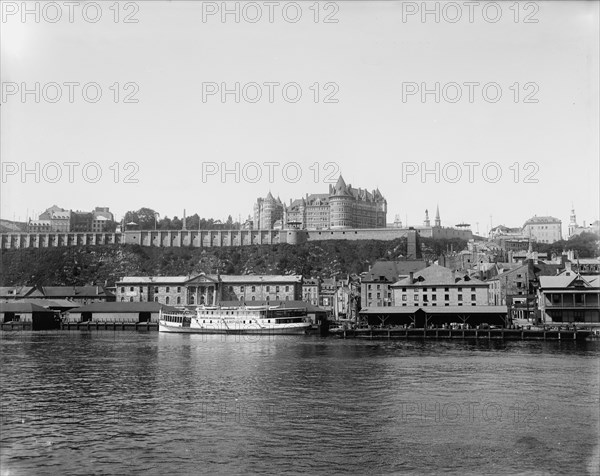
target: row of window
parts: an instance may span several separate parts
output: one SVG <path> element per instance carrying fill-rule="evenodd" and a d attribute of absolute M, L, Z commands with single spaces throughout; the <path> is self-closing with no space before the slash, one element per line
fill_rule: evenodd
<path fill-rule="evenodd" d="M 265 285 L 265 292 L 270 292 L 271 288 L 271 285 Z M 165 292 L 167 293 L 171 292 L 171 287 L 165 287 Z M 179 285 L 176 289 L 177 293 L 181 293 L 182 288 Z M 280 292 L 280 285 L 275 286 L 275 292 Z M 159 287 L 154 287 L 154 293 L 157 294 L 159 293 Z M 287 285 L 285 287 L 285 292 L 289 292 L 291 286 Z M 251 288 L 251 292 L 256 292 L 256 286 L 252 285 Z M 239 287 L 240 292 L 244 292 L 245 288 L 243 285 Z M 234 293 L 234 287 L 229 285 L 229 291 Z M 139 288 L 139 293 L 143 293 L 144 289 L 141 285 Z M 121 293 L 125 293 L 125 286 L 120 288 Z M 130 292 L 134 292 L 134 287 L 132 286 L 128 288 Z"/>
<path fill-rule="evenodd" d="M 423 302 L 428 302 L 429 300 L 427 295 L 423 295 Z M 444 295 L 444 301 L 449 301 L 450 299 L 449 295 L 448 294 Z M 458 294 L 457 298 L 458 302 L 463 300 L 463 296 Z M 471 297 L 471 301 L 476 301 L 476 294 L 472 294 Z M 431 298 L 432 302 L 437 300 L 437 295 L 432 295 Z M 413 300 L 414 298 L 414 302 L 419 300 L 419 295 L 415 294 Z M 405 294 L 403 295 L 402 296 L 402 301 L 407 301 L 407 295 Z"/>

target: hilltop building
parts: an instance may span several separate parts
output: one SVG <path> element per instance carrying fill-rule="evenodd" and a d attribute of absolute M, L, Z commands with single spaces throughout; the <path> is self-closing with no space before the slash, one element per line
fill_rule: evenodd
<path fill-rule="evenodd" d="M 38 220 L 29 220 L 27 227 L 28 233 L 79 232 L 94 232 L 101 233 L 107 230 L 108 221 L 114 221 L 114 217 L 108 207 L 96 207 L 93 212 L 74 211 L 61 208 L 55 205 L 41 213 Z"/>
<path fill-rule="evenodd" d="M 386 228 L 387 208 L 387 202 L 377 188 L 371 192 L 360 188 L 354 188 L 340 176 L 335 186 L 330 185 L 328 193 L 314 194 L 307 194 L 302 199 L 290 200 L 289 205 L 285 205 L 279 198 L 275 199 L 270 192 L 265 198 L 259 198 L 254 206 L 254 214 L 253 229 L 286 229 L 290 228 L 314 230 L 325 229 L 378 228 Z"/>
<path fill-rule="evenodd" d="M 574 208 L 571 209 L 569 226 L 568 227 L 568 238 L 579 235 L 582 233 L 591 233 L 600 234 L 600 221 L 597 220 L 586 227 L 585 221 L 582 226 L 578 225 L 576 215 Z"/>
<path fill-rule="evenodd" d="M 542 243 L 553 243 L 562 239 L 562 221 L 552 216 L 534 216 L 526 221 L 523 227 L 523 234 L 530 239 Z"/>

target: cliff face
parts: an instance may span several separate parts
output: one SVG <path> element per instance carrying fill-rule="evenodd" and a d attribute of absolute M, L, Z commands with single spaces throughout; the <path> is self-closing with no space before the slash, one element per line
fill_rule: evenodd
<path fill-rule="evenodd" d="M 148 275 L 186 275 L 200 272 L 230 274 L 301 274 L 307 277 L 330 277 L 335 274 L 359 273 L 368 269 L 369 264 L 378 259 L 397 259 L 406 253 L 406 240 L 400 239 L 392 241 L 340 241 L 314 242 L 297 245 L 270 245 L 226 248 L 156 248 L 133 245 L 117 245 L 59 248 L 4 250 L 1 255 L 0 284 L 4 286 L 17 285 L 67 285 L 104 284 L 112 285 L 123 276 Z"/>

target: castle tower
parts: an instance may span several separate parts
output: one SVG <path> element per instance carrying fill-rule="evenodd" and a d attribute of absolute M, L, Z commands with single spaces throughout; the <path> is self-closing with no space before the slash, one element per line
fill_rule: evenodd
<path fill-rule="evenodd" d="M 330 207 L 330 228 L 352 228 L 352 204 L 353 198 L 349 192 L 346 184 L 341 175 L 338 180 L 329 197 Z"/>
<path fill-rule="evenodd" d="M 441 222 L 439 210 L 439 204 L 436 208 L 436 214 L 434 224 L 435 227 L 441 227 Z"/>
<path fill-rule="evenodd" d="M 425 211 L 425 219 L 423 224 L 425 227 L 429 227 L 431 226 L 429 216 L 427 208 Z"/>

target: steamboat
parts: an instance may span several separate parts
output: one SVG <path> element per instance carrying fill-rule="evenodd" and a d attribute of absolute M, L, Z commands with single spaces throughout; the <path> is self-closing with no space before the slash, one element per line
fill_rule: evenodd
<path fill-rule="evenodd" d="M 306 308 L 287 308 L 276 306 L 268 306 L 210 307 L 202 306 L 193 311 L 160 312 L 159 319 L 159 332 L 179 333 L 214 334 L 302 334 L 307 333 L 311 326 L 311 322 L 307 315 Z"/>

